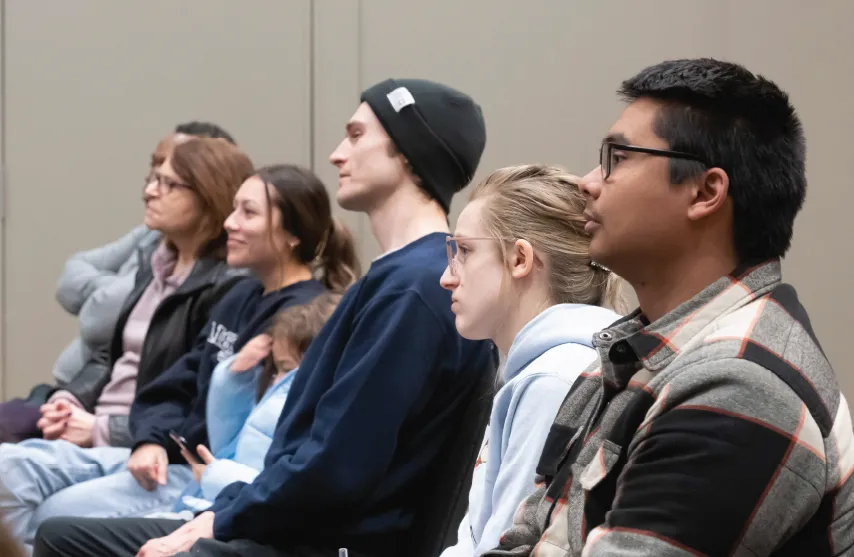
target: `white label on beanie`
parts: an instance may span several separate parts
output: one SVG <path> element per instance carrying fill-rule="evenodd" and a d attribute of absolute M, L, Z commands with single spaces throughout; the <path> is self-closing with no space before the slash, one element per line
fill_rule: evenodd
<path fill-rule="evenodd" d="M 400 87 L 386 95 L 395 111 L 398 112 L 404 107 L 410 105 L 415 104 L 415 99 L 406 87 Z"/>

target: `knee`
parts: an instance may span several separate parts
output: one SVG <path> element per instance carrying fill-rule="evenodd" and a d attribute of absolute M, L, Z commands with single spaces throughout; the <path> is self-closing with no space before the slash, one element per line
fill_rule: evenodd
<path fill-rule="evenodd" d="M 38 452 L 29 447 L 19 444 L 3 443 L 0 447 L 0 486 L 9 490 L 15 490 L 22 482 L 26 482 L 27 478 L 34 475 L 34 471 L 38 464 Z"/>
<path fill-rule="evenodd" d="M 26 452 L 26 446 L 18 443 L 11 443 L 5 442 L 0 445 L 0 462 L 9 459 L 19 458 L 21 454 Z"/>
<path fill-rule="evenodd" d="M 36 457 L 37 451 L 26 443 L 4 443 L 0 445 L 0 468 L 12 468 L 16 467 L 23 462 L 29 461 Z"/>
<path fill-rule="evenodd" d="M 28 475 L 31 468 L 30 464 L 32 455 L 30 450 L 17 444 L 5 443 L 0 446 L 0 488 L 12 489 L 21 482 L 23 476 Z"/>

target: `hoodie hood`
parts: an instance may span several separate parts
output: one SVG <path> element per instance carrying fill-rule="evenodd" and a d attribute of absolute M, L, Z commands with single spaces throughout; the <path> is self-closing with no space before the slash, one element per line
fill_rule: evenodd
<path fill-rule="evenodd" d="M 506 383 L 515 377 L 531 362 L 547 351 L 556 346 L 569 343 L 577 344 L 592 348 L 593 335 L 606 328 L 621 317 L 617 313 L 601 307 L 581 304 L 557 304 L 545 310 L 529 322 L 516 336 L 507 356 L 505 366 L 502 372 L 502 380 Z"/>

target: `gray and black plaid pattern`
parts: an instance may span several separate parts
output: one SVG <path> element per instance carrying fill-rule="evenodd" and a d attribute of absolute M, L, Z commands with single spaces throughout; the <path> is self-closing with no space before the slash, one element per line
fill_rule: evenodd
<path fill-rule="evenodd" d="M 538 468 L 538 490 L 520 506 L 515 524 L 489 556 L 530 555 L 541 557 L 670 556 L 825 556 L 854 555 L 854 435 L 848 405 L 793 288 L 781 282 L 780 263 L 776 260 L 723 277 L 694 298 L 651 325 L 638 312 L 616 323 L 593 339 L 601 360 L 581 376 L 567 397 L 553 425 Z"/>

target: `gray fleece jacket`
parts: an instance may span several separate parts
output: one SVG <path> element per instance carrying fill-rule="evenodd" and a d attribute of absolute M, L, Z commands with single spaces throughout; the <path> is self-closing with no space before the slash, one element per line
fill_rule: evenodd
<path fill-rule="evenodd" d="M 158 241 L 160 234 L 143 226 L 138 226 L 116 241 L 95 249 L 77 253 L 68 259 L 58 284 L 56 298 L 62 307 L 71 314 L 78 316 L 80 336 L 74 339 L 62 353 L 56 362 L 53 373 L 60 387 L 68 384 L 78 375 L 97 350 L 109 345 L 119 314 L 128 295 L 134 287 L 135 276 L 138 266 L 138 248 Z"/>

